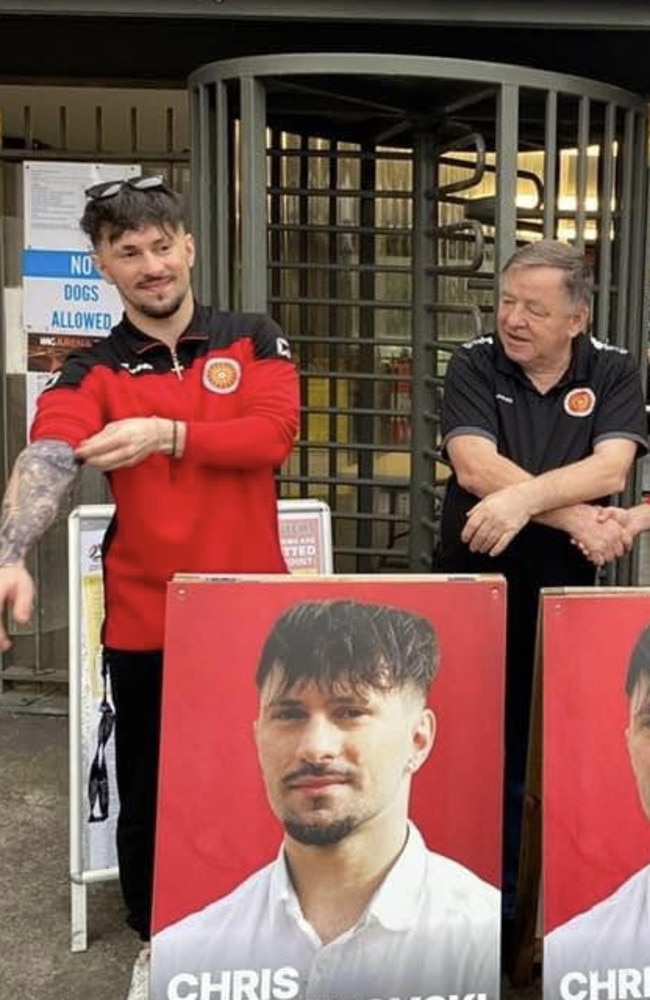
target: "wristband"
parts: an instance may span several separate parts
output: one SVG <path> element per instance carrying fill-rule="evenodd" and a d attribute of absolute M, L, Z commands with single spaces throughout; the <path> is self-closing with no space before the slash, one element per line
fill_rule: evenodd
<path fill-rule="evenodd" d="M 171 457 L 175 459 L 177 458 L 177 452 L 178 434 L 177 421 L 173 419 L 172 424 L 172 436 L 171 453 Z"/>

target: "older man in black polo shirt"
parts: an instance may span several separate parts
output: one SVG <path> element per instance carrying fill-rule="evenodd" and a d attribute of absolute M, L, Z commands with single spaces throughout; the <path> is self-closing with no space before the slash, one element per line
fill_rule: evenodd
<path fill-rule="evenodd" d="M 639 372 L 626 350 L 593 340 L 587 333 L 593 287 L 592 270 L 579 250 L 554 240 L 542 240 L 516 251 L 502 272 L 496 336 L 482 337 L 458 348 L 446 376 L 443 416 L 444 448 L 452 466 L 442 513 L 442 569 L 451 572 L 500 572 L 508 579 L 506 801 L 504 917 L 513 915 L 531 691 L 538 595 L 541 587 L 594 584 L 595 567 L 623 554 L 632 538 L 615 519 L 600 519 L 596 505 L 624 487 L 626 476 L 637 455 L 647 449 L 644 401 Z"/>

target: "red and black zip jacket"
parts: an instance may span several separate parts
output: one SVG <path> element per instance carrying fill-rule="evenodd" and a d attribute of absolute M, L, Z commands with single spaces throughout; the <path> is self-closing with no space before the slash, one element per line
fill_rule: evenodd
<path fill-rule="evenodd" d="M 103 642 L 116 649 L 141 650 L 162 649 L 166 585 L 175 572 L 258 573 L 286 572 L 278 535 L 274 472 L 290 453 L 297 430 L 299 406 L 297 373 L 281 328 L 265 315 L 221 312 L 197 305 L 190 325 L 177 342 L 175 350 L 137 330 L 126 318 L 104 339 L 91 348 L 70 355 L 39 398 L 30 440 L 61 439 L 74 447 L 112 421 L 128 418 L 157 416 L 187 423 L 186 449 L 179 460 L 158 452 L 135 466 L 107 473 L 117 510 L 104 543 L 105 620 Z"/>

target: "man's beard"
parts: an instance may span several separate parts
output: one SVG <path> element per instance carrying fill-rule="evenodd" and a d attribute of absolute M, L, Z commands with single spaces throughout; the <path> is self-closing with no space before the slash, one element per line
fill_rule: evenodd
<path fill-rule="evenodd" d="M 284 821 L 285 830 L 293 839 L 303 844 L 313 846 L 328 846 L 336 844 L 347 837 L 355 829 L 358 824 L 354 817 L 349 816 L 341 820 L 333 821 L 326 825 L 321 825 L 293 819 L 288 819 Z"/>
<path fill-rule="evenodd" d="M 126 299 L 135 311 L 149 318 L 158 319 L 166 319 L 172 317 L 180 308 L 185 300 L 187 292 L 184 290 L 179 292 L 170 302 L 154 303 L 135 301 L 131 298 Z"/>
<path fill-rule="evenodd" d="M 150 318 L 159 319 L 167 319 L 174 315 L 178 311 L 184 300 L 185 295 L 181 294 L 169 303 L 160 305 L 140 304 L 137 307 L 140 313 Z"/>

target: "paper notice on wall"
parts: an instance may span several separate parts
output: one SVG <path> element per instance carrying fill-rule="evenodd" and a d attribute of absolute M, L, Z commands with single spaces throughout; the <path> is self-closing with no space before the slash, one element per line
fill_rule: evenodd
<path fill-rule="evenodd" d="M 37 398 L 52 374 L 59 368 L 70 351 L 81 346 L 88 346 L 97 338 L 107 336 L 122 314 L 122 304 L 116 289 L 104 281 L 95 267 L 90 245 L 79 224 L 86 202 L 86 189 L 105 180 L 125 178 L 141 172 L 137 165 L 29 161 L 24 163 L 24 247 L 22 257 L 23 294 L 22 325 L 28 337 L 27 364 L 27 426 L 32 421 Z"/>
<path fill-rule="evenodd" d="M 86 201 L 85 189 L 102 180 L 127 177 L 140 171 L 137 166 L 101 164 L 25 162 L 24 167 L 24 245 L 22 265 L 24 297 L 23 316 L 25 331 L 38 333 L 107 335 L 122 314 L 122 306 L 116 289 L 105 282 L 95 267 L 89 243 L 79 225 Z"/>

